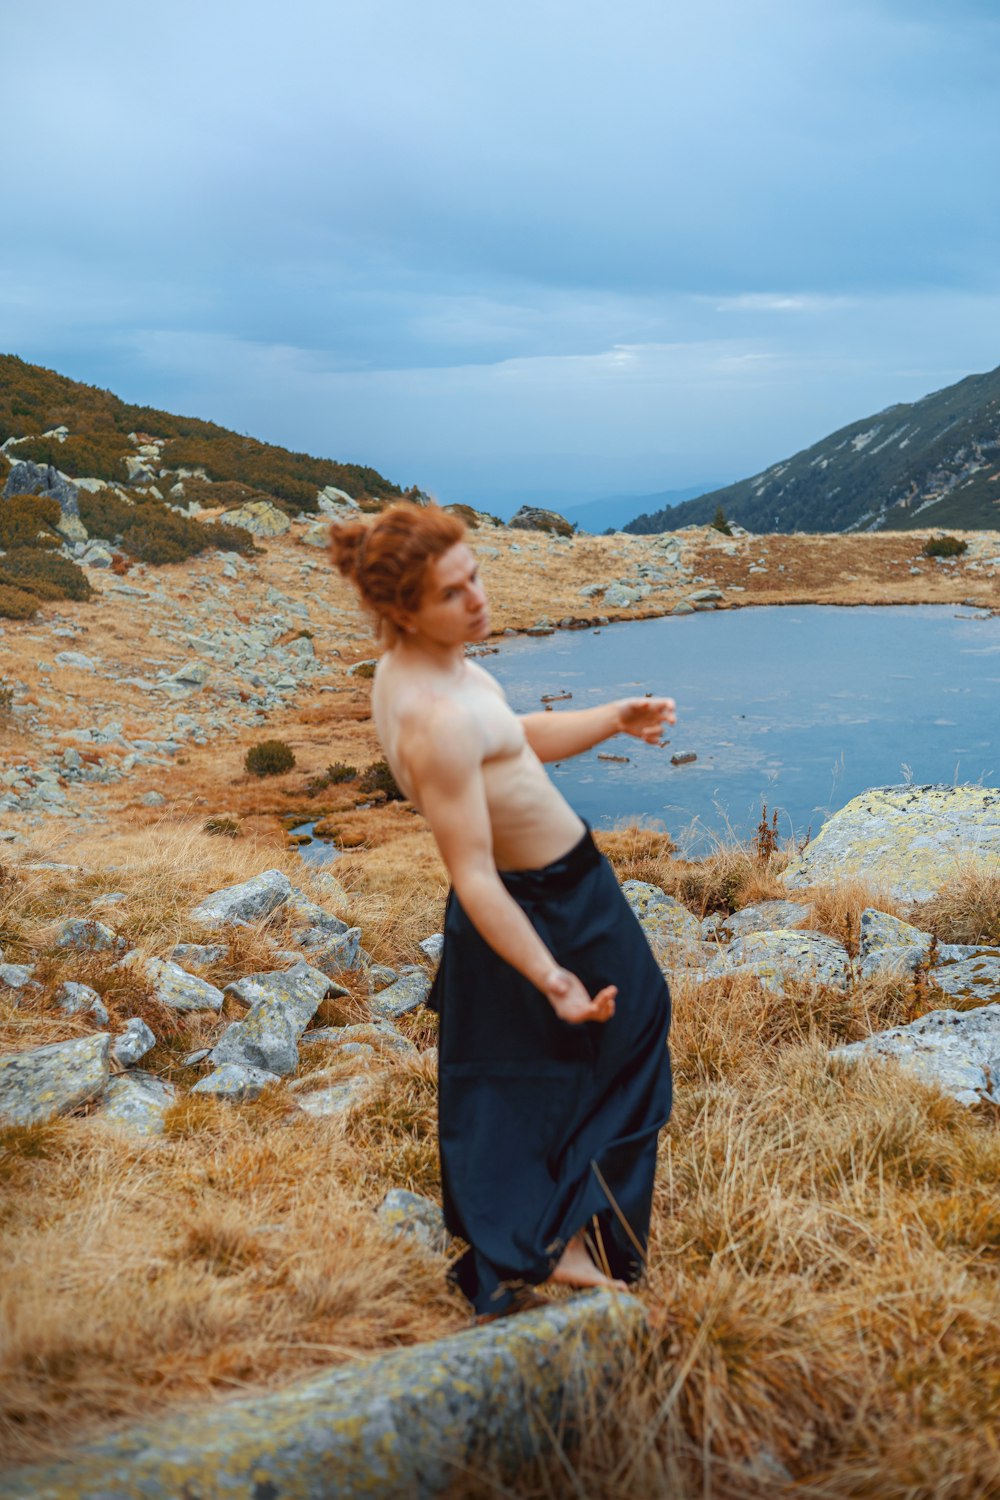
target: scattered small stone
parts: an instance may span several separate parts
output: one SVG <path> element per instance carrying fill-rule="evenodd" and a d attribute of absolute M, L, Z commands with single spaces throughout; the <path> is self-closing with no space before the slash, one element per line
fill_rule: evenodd
<path fill-rule="evenodd" d="M 443 1254 L 448 1248 L 448 1236 L 441 1207 L 430 1198 L 395 1187 L 388 1192 L 377 1210 L 378 1221 L 388 1233 L 394 1237 L 415 1240 L 426 1249 Z"/>
<path fill-rule="evenodd" d="M 167 799 L 163 794 L 155 790 L 151 790 L 143 794 L 140 800 L 142 805 L 150 807 L 160 807 L 165 805 Z"/>
<path fill-rule="evenodd" d="M 107 1033 L 96 1033 L 86 1037 L 46 1045 L 19 1053 L 0 1057 L 0 1125 L 22 1125 L 43 1121 L 72 1110 L 103 1091 L 109 1076 L 110 1039 Z"/>
<path fill-rule="evenodd" d="M 298 1096 L 295 1101 L 305 1113 L 318 1117 L 326 1117 L 344 1113 L 367 1098 L 371 1092 L 373 1081 L 370 1075 L 358 1074 L 332 1087 Z"/>
<path fill-rule="evenodd" d="M 308 949 L 309 957 L 314 965 L 328 975 L 332 977 L 355 968 L 359 963 L 361 931 L 360 927 L 348 928 L 342 936 L 334 938 L 321 946 Z"/>
<path fill-rule="evenodd" d="M 435 962 L 439 960 L 443 951 L 444 937 L 442 933 L 434 933 L 419 942 L 419 947 L 429 959 Z"/>
<path fill-rule="evenodd" d="M 28 987 L 41 988 L 32 978 L 36 966 L 32 964 L 24 965 L 20 964 L 0 963 L 0 985 L 9 989 L 18 990 Z"/>
<path fill-rule="evenodd" d="M 174 946 L 169 955 L 173 961 L 185 967 L 189 966 L 207 968 L 223 960 L 228 952 L 228 945 L 217 944 L 205 945 L 190 943 L 182 943 Z"/>
<path fill-rule="evenodd" d="M 693 752 L 678 752 L 671 755 L 671 765 L 678 766 L 693 763 L 697 760 L 697 754 Z"/>
<path fill-rule="evenodd" d="M 99 1116 L 103 1122 L 126 1129 L 130 1134 L 140 1137 L 149 1137 L 162 1134 L 164 1129 L 164 1116 L 177 1097 L 176 1087 L 153 1074 L 139 1071 L 114 1075 L 109 1078 L 102 1097 L 103 1107 Z"/>
<path fill-rule="evenodd" d="M 336 1049 L 354 1043 L 365 1043 L 394 1052 L 402 1056 L 418 1056 L 418 1048 L 387 1019 L 374 1022 L 353 1024 L 341 1027 L 325 1027 L 305 1032 L 300 1039 L 300 1046 L 322 1045 Z"/>
<path fill-rule="evenodd" d="M 369 1002 L 370 1007 L 379 1017 L 394 1018 L 410 1012 L 425 1002 L 430 992 L 431 981 L 424 969 L 412 968 L 408 971 L 404 971 L 397 981 L 371 998 Z"/>
<path fill-rule="evenodd" d="M 278 1074 L 244 1063 L 228 1062 L 218 1067 L 210 1074 L 192 1087 L 191 1093 L 204 1094 L 235 1101 L 255 1101 L 268 1084 L 280 1081 Z"/>
<path fill-rule="evenodd" d="M 366 970 L 366 976 L 370 993 L 375 993 L 384 989 L 398 980 L 400 976 L 397 971 L 386 965 L 371 963 Z"/>
<path fill-rule="evenodd" d="M 223 996 L 220 990 L 203 979 L 189 973 L 171 960 L 156 958 L 143 959 L 139 954 L 134 962 L 140 962 L 151 985 L 155 999 L 170 1009 L 179 1012 L 199 1011 L 208 1010 L 218 1013 L 222 1008 Z"/>
<path fill-rule="evenodd" d="M 68 981 L 63 983 L 55 997 L 55 1004 L 66 1014 L 90 1013 L 99 1027 L 106 1028 L 109 1023 L 109 1016 L 106 1006 L 97 991 L 85 984 L 73 981 Z"/>
<path fill-rule="evenodd" d="M 807 921 L 814 909 L 811 905 L 784 900 L 772 900 L 748 906 L 727 916 L 718 918 L 713 930 L 721 931 L 732 938 L 741 937 L 754 932 L 778 929 L 792 930 L 801 926 Z"/>
<path fill-rule="evenodd" d="M 126 1021 L 125 1030 L 112 1041 L 112 1056 L 122 1067 L 131 1068 L 156 1045 L 157 1038 L 148 1025 L 140 1017 L 131 1017 Z"/>
<path fill-rule="evenodd" d="M 67 918 L 61 924 L 57 932 L 55 942 L 58 947 L 89 951 L 123 950 L 126 942 L 110 928 L 94 918 Z"/>

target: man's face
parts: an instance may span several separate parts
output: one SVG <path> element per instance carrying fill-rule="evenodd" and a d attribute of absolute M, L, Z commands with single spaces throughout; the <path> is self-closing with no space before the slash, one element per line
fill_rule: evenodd
<path fill-rule="evenodd" d="M 441 645 L 483 640 L 489 633 L 489 615 L 485 592 L 479 578 L 477 560 L 467 544 L 459 541 L 438 557 L 427 569 L 422 600 L 419 609 L 405 616 L 406 624 L 416 626 L 416 632 Z"/>

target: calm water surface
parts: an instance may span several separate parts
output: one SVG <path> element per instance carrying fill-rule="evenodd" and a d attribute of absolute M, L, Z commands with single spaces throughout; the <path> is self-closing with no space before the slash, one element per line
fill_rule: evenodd
<path fill-rule="evenodd" d="M 600 828 L 631 817 L 658 820 L 699 854 L 715 835 L 749 836 L 759 821 L 762 801 L 779 810 L 779 828 L 784 835 L 815 831 L 825 816 L 868 787 L 885 784 L 1000 780 L 1000 618 L 978 618 L 974 611 L 934 606 L 849 608 L 808 606 L 752 608 L 614 625 L 601 629 L 506 641 L 483 663 L 503 685 L 518 712 L 537 710 L 541 694 L 569 690 L 573 700 L 554 708 L 578 708 L 649 690 L 676 698 L 679 719 L 664 750 L 622 736 L 549 770 L 565 795 L 583 816 Z M 695 751 L 696 763 L 673 768 L 671 753 Z M 597 750 L 630 756 L 627 765 L 599 760 Z"/>

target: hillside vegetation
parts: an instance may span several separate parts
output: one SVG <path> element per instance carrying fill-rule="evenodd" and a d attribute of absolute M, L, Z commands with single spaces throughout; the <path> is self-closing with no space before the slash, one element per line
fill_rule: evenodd
<path fill-rule="evenodd" d="M 638 516 L 623 529 L 634 534 L 648 534 L 711 522 L 720 504 L 728 518 L 755 532 L 897 530 L 943 526 L 970 529 L 994 529 L 1000 526 L 1000 367 L 986 374 L 973 375 L 913 403 L 900 403 L 860 420 L 749 479 L 674 506 Z"/>
<path fill-rule="evenodd" d="M 167 478 L 178 469 L 202 469 L 210 481 L 243 484 L 294 510 L 316 511 L 318 490 L 332 485 L 359 501 L 384 501 L 400 496 L 400 488 L 371 467 L 311 456 L 259 441 L 210 422 L 124 402 L 110 392 L 71 379 L 11 355 L 0 355 L 0 445 L 12 438 L 28 440 L 8 446 L 7 460 L 52 464 L 70 477 L 91 477 L 122 485 L 130 479 L 127 460 L 137 445 L 132 435 L 165 438 L 158 478 Z M 64 440 L 50 434 L 62 425 L 70 430 Z"/>

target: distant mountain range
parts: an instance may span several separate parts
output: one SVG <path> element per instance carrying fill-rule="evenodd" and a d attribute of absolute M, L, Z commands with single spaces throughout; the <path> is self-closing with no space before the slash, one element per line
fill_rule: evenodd
<path fill-rule="evenodd" d="M 581 530 L 596 535 L 608 529 L 632 529 L 625 524 L 632 521 L 638 514 L 669 507 L 703 494 L 712 487 L 710 482 L 685 488 L 666 490 L 648 494 L 629 494 L 604 497 L 573 505 L 564 505 L 554 507 Z"/>
<path fill-rule="evenodd" d="M 711 521 L 721 505 L 727 518 L 754 532 L 893 530 L 922 528 L 1000 529 L 1000 368 L 985 374 L 969 376 L 916 402 L 894 405 L 850 425 L 754 477 L 636 517 L 622 529 L 643 535 Z"/>

